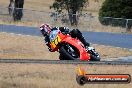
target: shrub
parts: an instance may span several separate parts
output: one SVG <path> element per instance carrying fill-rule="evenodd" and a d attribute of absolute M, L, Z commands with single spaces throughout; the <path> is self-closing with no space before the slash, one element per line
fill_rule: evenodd
<path fill-rule="evenodd" d="M 102 6 L 99 11 L 99 20 L 101 23 L 101 24 L 105 25 L 120 26 L 125 27 L 126 25 L 126 20 L 124 19 L 132 19 L 132 0 L 105 0 Z M 127 23 L 129 24 L 127 25 L 132 27 L 132 24 L 131 23 Z M 114 18 L 123 18 L 121 19 L 112 19 Z M 106 19 L 106 18 L 103 17 L 110 17 Z"/>

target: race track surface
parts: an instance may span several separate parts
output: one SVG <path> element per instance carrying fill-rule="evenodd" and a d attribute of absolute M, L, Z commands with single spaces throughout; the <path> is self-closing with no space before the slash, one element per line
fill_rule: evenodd
<path fill-rule="evenodd" d="M 96 32 L 82 32 L 84 36 L 87 41 L 94 44 L 98 44 L 112 46 L 118 47 L 131 49 L 132 51 L 132 35 L 130 34 L 122 34 L 112 33 Z M 0 24 L 0 32 L 3 32 L 12 33 L 25 35 L 38 36 L 42 36 L 39 30 L 39 28 L 33 27 L 18 26 L 12 25 L 6 25 Z M 116 60 L 119 61 L 132 62 L 132 56 L 128 56 L 130 57 L 120 57 Z M 6 60 L 1 61 L 7 63 L 9 62 Z M 110 61 L 110 59 L 109 59 L 105 61 Z M 21 61 L 19 62 L 18 60 L 18 63 L 21 63 Z M 11 59 L 11 61 L 9 60 L 11 63 L 12 61 Z M 26 62 L 28 63 L 27 60 Z M 30 62 L 32 62 L 31 60 Z"/>
<path fill-rule="evenodd" d="M 0 59 L 0 63 L 14 63 L 25 64 L 23 63 L 28 64 L 76 64 L 74 65 L 81 64 L 90 64 L 95 65 L 93 64 L 98 65 L 132 65 L 132 62 L 130 61 L 87 61 L 73 60 L 43 60 L 39 59 L 41 60 L 37 59 L 38 60 L 32 59 Z"/>
<path fill-rule="evenodd" d="M 118 47 L 132 49 L 132 35 L 130 34 L 122 34 L 112 33 L 96 32 L 83 32 L 83 34 L 86 40 L 91 43 L 105 45 L 113 46 Z M 3 32 L 12 33 L 26 35 L 37 36 L 41 36 L 39 29 L 40 28 L 32 27 L 19 26 L 11 25 L 4 25 L 0 24 L 0 32 Z"/>

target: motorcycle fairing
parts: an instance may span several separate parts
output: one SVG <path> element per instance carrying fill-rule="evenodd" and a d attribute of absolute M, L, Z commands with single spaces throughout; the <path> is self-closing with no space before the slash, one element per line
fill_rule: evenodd
<path fill-rule="evenodd" d="M 90 54 L 87 53 L 86 49 L 81 41 L 75 38 L 73 38 L 69 35 L 65 35 L 60 32 L 61 31 L 55 30 L 57 31 L 54 31 L 50 37 L 51 39 L 51 44 L 50 42 L 51 48 L 53 51 L 58 51 L 59 46 L 58 45 L 62 43 L 67 43 L 75 47 L 79 50 L 80 54 L 80 60 L 84 60 L 89 61 L 90 59 Z"/>
<path fill-rule="evenodd" d="M 86 61 L 90 60 L 90 54 L 88 54 L 83 44 L 82 45 L 82 41 L 81 43 L 80 40 L 73 38 L 69 36 L 70 37 L 66 37 L 60 41 L 63 42 L 70 44 L 78 49 L 80 53 L 80 60 L 88 60 Z"/>

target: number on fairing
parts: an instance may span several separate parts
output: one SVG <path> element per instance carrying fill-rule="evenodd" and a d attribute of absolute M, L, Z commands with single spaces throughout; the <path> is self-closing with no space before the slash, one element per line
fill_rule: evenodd
<path fill-rule="evenodd" d="M 56 36 L 56 38 L 50 43 L 53 45 L 54 49 L 61 40 L 59 36 Z"/>

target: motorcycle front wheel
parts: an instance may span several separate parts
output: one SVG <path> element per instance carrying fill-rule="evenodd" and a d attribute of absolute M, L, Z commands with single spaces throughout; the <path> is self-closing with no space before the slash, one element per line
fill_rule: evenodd
<path fill-rule="evenodd" d="M 59 59 L 62 60 L 79 60 L 80 57 L 78 51 L 77 53 L 77 49 L 76 51 L 75 48 L 69 45 L 65 46 L 63 46 L 59 49 L 60 55 Z"/>

